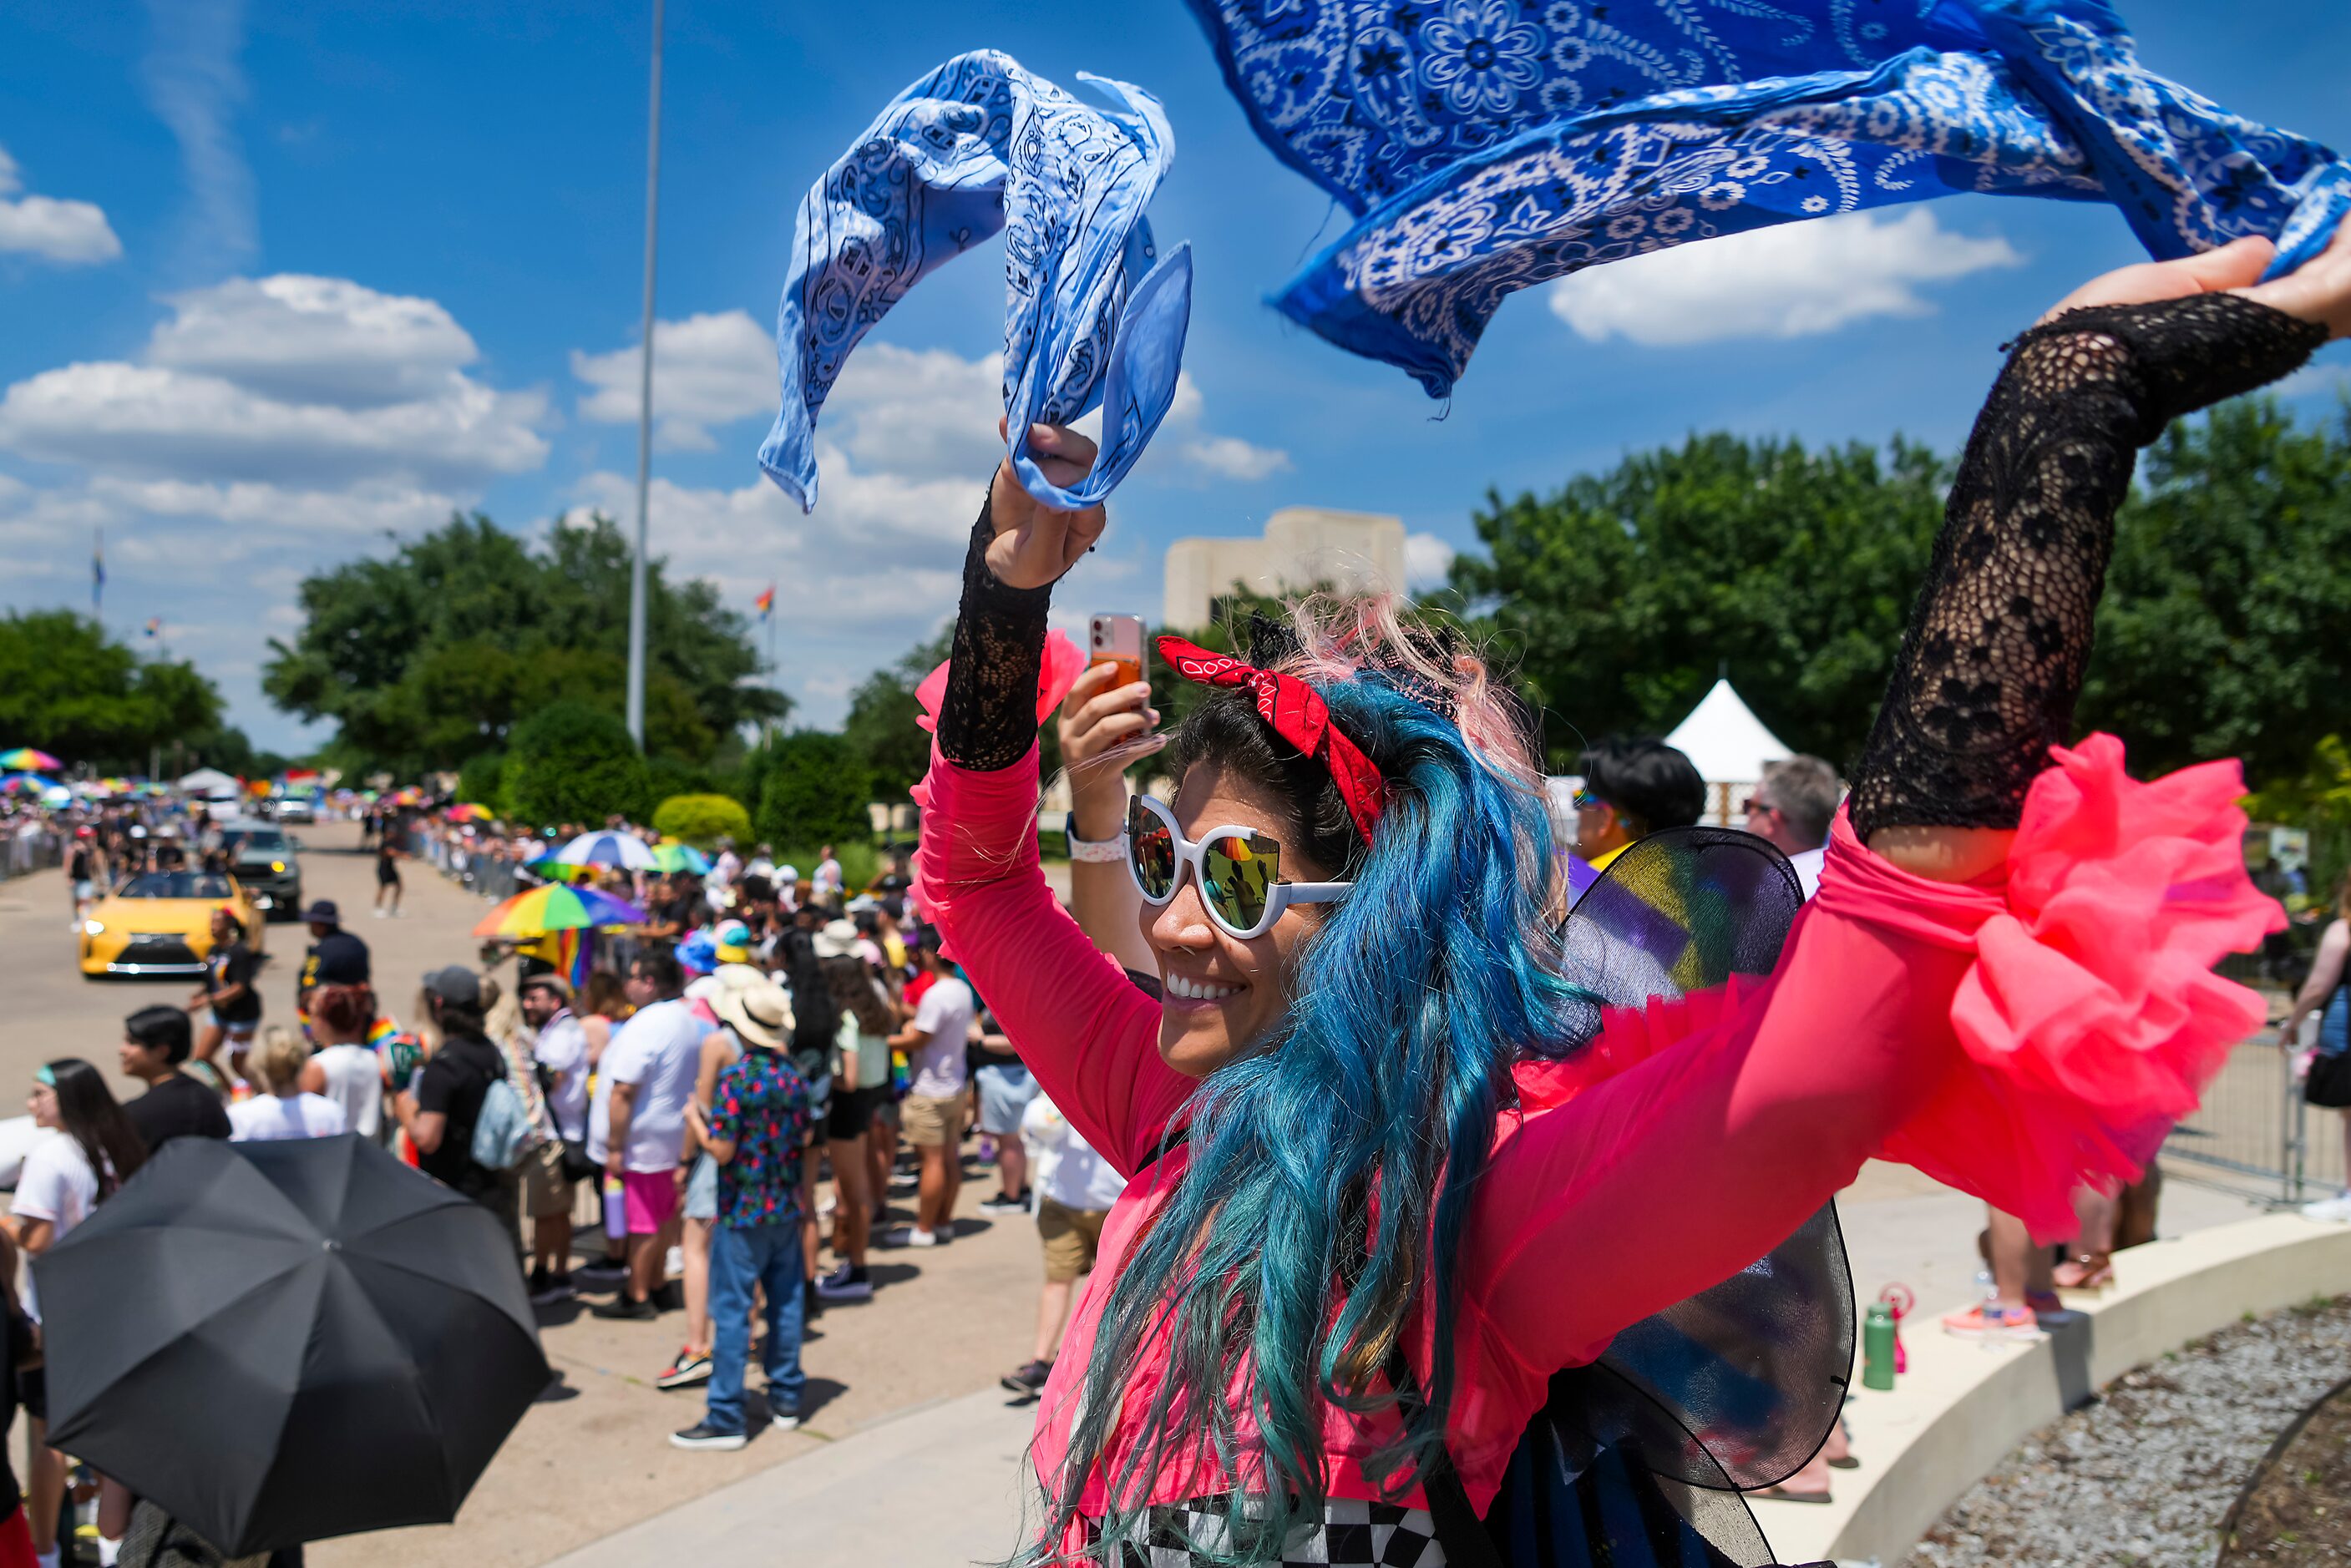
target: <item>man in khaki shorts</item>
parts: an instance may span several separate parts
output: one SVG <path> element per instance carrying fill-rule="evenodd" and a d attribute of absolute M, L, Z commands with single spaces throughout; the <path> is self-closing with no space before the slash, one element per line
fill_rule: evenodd
<path fill-rule="evenodd" d="M 1016 1394 L 1032 1397 L 1040 1394 L 1050 1373 L 1077 1282 L 1093 1271 L 1103 1223 L 1126 1185 L 1123 1178 L 1040 1093 L 1032 1098 L 1023 1114 L 1021 1134 L 1033 1147 L 1037 1168 L 1032 1181 L 1039 1196 L 1037 1220 L 1044 1260 L 1044 1283 L 1040 1291 L 1034 1352 L 1031 1360 L 999 1379 L 1002 1386 Z"/>
<path fill-rule="evenodd" d="M 965 1125 L 967 1072 L 966 1054 L 977 1012 L 973 992 L 938 950 L 938 932 L 925 926 L 919 936 L 917 962 L 931 981 L 908 1027 L 890 1039 L 891 1047 L 907 1053 L 912 1075 L 908 1095 L 901 1105 L 902 1135 L 916 1148 L 920 1163 L 915 1223 L 895 1241 L 906 1245 L 929 1248 L 951 1239 L 953 1210 L 960 1182 L 960 1145 Z"/>

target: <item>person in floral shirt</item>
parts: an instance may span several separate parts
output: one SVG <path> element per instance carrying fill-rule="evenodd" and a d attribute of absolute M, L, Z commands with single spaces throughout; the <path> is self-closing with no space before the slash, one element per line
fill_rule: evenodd
<path fill-rule="evenodd" d="M 720 1020 L 745 1047 L 737 1059 L 719 1073 L 708 1113 L 689 1103 L 695 1134 L 718 1164 L 718 1210 L 711 1245 L 709 1296 L 713 1327 L 713 1364 L 705 1417 L 697 1426 L 673 1434 L 672 1444 L 684 1449 L 738 1449 L 746 1445 L 745 1385 L 755 1293 L 764 1287 L 768 1328 L 764 1352 L 769 1425 L 779 1430 L 798 1426 L 804 1379 L 799 1356 L 804 1318 L 800 1197 L 802 1164 L 811 1128 L 809 1089 L 784 1053 L 795 1024 L 789 995 L 771 980 L 728 988 L 711 1000 Z"/>

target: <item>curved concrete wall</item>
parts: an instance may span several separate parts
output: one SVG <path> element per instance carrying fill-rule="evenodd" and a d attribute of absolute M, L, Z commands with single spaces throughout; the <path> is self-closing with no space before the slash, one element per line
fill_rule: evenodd
<path fill-rule="evenodd" d="M 2116 1285 L 2074 1312 L 2050 1320 L 2051 1335 L 2032 1345 L 1988 1345 L 1951 1338 L 1928 1314 L 1903 1328 L 1909 1369 L 1890 1393 L 1860 1388 L 1846 1412 L 1861 1469 L 1837 1475 L 1835 1501 L 1826 1507 L 1758 1501 L 1754 1510 L 1782 1563 L 1899 1561 L 1949 1507 L 2032 1430 L 2051 1422 L 2131 1368 L 2243 1317 L 2351 1291 L 2351 1225 L 2328 1225 L 2282 1214 L 2220 1226 L 2116 1254 Z"/>

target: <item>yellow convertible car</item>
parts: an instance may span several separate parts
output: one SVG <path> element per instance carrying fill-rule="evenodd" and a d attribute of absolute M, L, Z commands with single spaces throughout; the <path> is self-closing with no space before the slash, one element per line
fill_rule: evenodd
<path fill-rule="evenodd" d="M 246 941 L 257 954 L 263 945 L 264 921 L 249 893 L 230 877 L 214 873 L 182 870 L 143 873 L 131 877 L 89 911 L 79 933 L 79 968 L 86 978 L 96 979 L 110 975 L 202 977 L 213 943 L 210 920 L 215 909 L 227 909 L 244 924 Z"/>

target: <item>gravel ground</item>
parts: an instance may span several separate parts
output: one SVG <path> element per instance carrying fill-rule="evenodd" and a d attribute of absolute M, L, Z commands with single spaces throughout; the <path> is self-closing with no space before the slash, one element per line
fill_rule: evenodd
<path fill-rule="evenodd" d="M 2097 1400 L 2037 1432 L 1959 1500 L 1904 1563 L 1912 1568 L 2207 1568 L 2214 1562 L 2222 1518 L 2273 1438 L 2300 1411 L 2351 1372 L 2351 1295 L 2231 1327 L 2125 1375 Z"/>

